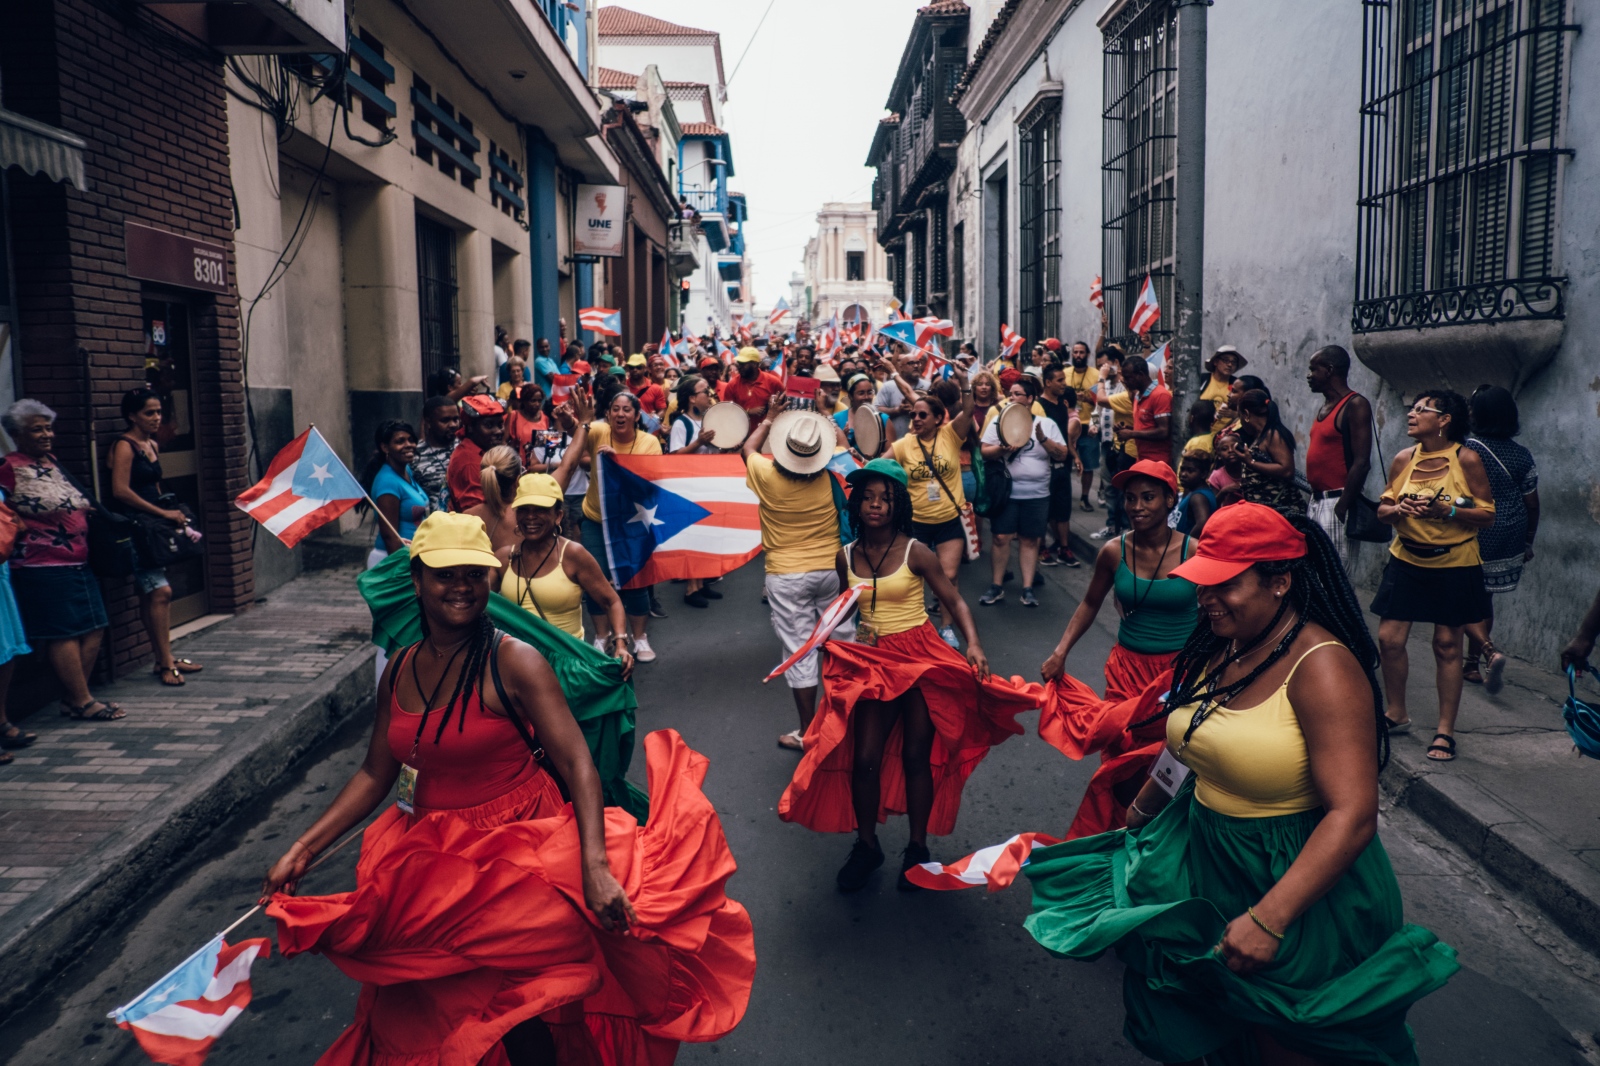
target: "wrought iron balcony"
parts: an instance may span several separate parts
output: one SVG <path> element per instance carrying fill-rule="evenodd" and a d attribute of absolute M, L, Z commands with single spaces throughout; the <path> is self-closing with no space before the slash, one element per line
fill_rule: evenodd
<path fill-rule="evenodd" d="M 1562 319 L 1565 314 L 1565 277 L 1541 277 L 1486 283 L 1360 300 L 1353 305 L 1352 330 L 1357 333 L 1423 328 L 1435 326 L 1533 319 Z"/>

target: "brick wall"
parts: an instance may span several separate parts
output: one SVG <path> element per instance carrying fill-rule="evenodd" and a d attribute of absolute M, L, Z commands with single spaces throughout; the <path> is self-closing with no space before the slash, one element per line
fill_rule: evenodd
<path fill-rule="evenodd" d="M 233 205 L 228 167 L 226 113 L 221 61 L 155 29 L 133 4 L 119 17 L 85 0 L 57 0 L 23 5 L 0 19 L 0 63 L 7 106 L 69 130 L 86 139 L 87 192 L 10 172 L 12 239 L 20 311 L 19 338 L 24 392 L 57 410 L 59 457 L 88 483 L 91 426 L 100 463 L 123 423 L 118 406 L 123 392 L 145 382 L 141 282 L 127 276 L 123 244 L 124 221 L 132 220 L 224 244 L 233 274 Z M 247 486 L 246 434 L 237 297 L 193 293 L 190 301 L 196 422 L 211 610 L 237 611 L 253 600 L 250 521 L 229 502 Z M 107 658 L 113 673 L 124 673 L 150 657 L 130 581 L 104 582 L 111 622 Z"/>

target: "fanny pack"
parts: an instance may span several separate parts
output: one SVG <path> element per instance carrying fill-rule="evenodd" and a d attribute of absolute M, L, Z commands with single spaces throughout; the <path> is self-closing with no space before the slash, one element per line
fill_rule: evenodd
<path fill-rule="evenodd" d="M 1413 541 L 1404 537 L 1400 537 L 1400 544 L 1408 553 L 1422 559 L 1433 559 L 1443 557 L 1456 548 L 1469 542 L 1474 538 L 1470 538 L 1444 545 L 1425 544 Z"/>

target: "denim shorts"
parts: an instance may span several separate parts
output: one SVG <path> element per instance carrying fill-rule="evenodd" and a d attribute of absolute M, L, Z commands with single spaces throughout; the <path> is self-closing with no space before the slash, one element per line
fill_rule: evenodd
<path fill-rule="evenodd" d="M 171 587 L 164 568 L 137 569 L 132 576 L 135 587 L 141 596 L 148 595 L 163 587 Z"/>

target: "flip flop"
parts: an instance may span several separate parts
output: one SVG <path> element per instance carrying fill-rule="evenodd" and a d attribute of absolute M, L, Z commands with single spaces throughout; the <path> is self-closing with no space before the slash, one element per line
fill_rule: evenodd
<path fill-rule="evenodd" d="M 804 751 L 804 743 L 800 731 L 797 729 L 779 736 L 778 741 L 779 746 L 788 750 Z"/>
<path fill-rule="evenodd" d="M 1386 731 L 1389 736 L 1395 736 L 1408 734 L 1413 724 L 1409 718 L 1403 722 L 1395 722 L 1385 715 L 1384 720 Z"/>
<path fill-rule="evenodd" d="M 174 668 L 184 674 L 201 672 L 204 668 L 203 665 L 194 662 L 186 658 L 174 658 Z"/>
<path fill-rule="evenodd" d="M 1456 744 L 1453 737 L 1445 734 L 1435 734 L 1433 741 L 1428 747 L 1425 752 L 1426 757 L 1432 761 L 1441 762 L 1453 761 L 1456 757 Z"/>

